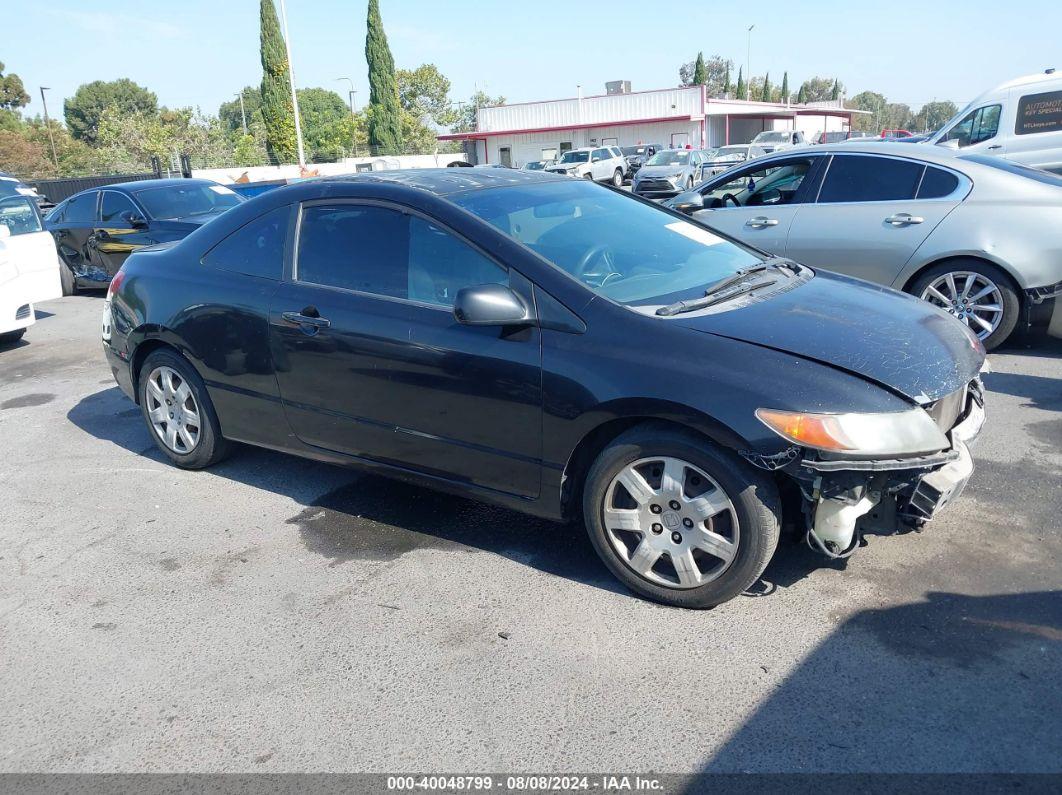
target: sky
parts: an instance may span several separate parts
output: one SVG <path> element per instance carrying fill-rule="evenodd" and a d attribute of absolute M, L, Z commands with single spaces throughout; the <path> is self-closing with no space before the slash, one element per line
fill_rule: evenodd
<path fill-rule="evenodd" d="M 999 82 L 1062 64 L 1057 32 L 1062 28 L 1062 1 L 1016 0 L 1005 5 L 981 0 L 883 3 L 863 0 L 741 3 L 524 0 L 522 4 L 472 0 L 380 0 L 385 29 L 398 68 L 433 62 L 452 81 L 452 99 L 465 99 L 478 89 L 513 102 L 574 96 L 580 83 L 585 95 L 602 93 L 607 80 L 627 79 L 636 91 L 677 85 L 679 65 L 701 52 L 732 58 L 736 66 L 745 64 L 750 24 L 752 74 L 768 72 L 775 85 L 787 69 L 793 91 L 809 76 L 838 76 L 850 95 L 871 89 L 916 108 L 927 101 L 949 99 L 960 105 Z M 61 117 L 62 100 L 87 81 L 128 77 L 155 92 L 161 104 L 173 107 L 193 106 L 213 114 L 243 86 L 259 84 L 258 0 L 52 0 L 46 3 L 20 3 L 17 14 L 5 13 L 0 31 L 0 60 L 22 79 L 33 100 L 26 110 L 30 116 L 41 113 L 39 86 L 49 86 L 49 113 Z M 359 108 L 368 98 L 364 45 L 367 0 L 286 0 L 295 74 L 299 87 L 322 86 L 347 94 L 346 76 L 354 80 Z"/>

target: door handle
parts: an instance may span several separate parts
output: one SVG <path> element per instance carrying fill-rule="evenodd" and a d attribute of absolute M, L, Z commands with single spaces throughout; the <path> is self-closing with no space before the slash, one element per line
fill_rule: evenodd
<path fill-rule="evenodd" d="M 283 319 L 288 322 L 297 325 L 305 327 L 322 328 L 326 328 L 330 326 L 330 320 L 316 316 L 305 314 L 311 308 L 308 307 L 301 312 L 297 312 L 291 311 L 282 313 Z"/>
<path fill-rule="evenodd" d="M 748 220 L 745 224 L 746 226 L 754 228 L 762 228 L 776 226 L 780 223 L 778 220 L 760 216 Z"/>
<path fill-rule="evenodd" d="M 985 148 L 988 150 L 994 150 L 1003 149 L 1002 145 L 997 144 L 995 145 L 991 145 Z"/>
<path fill-rule="evenodd" d="M 907 213 L 897 213 L 886 218 L 885 223 L 895 226 L 902 226 L 920 224 L 924 222 L 924 218 L 919 216 L 914 216 Z"/>

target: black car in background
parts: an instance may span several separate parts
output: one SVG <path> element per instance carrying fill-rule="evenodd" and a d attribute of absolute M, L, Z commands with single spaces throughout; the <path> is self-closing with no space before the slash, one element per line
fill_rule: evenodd
<path fill-rule="evenodd" d="M 628 166 L 627 172 L 624 176 L 624 181 L 632 181 L 635 175 L 645 162 L 657 152 L 662 151 L 664 147 L 658 144 L 637 144 L 639 145 L 621 147 L 620 149 L 627 160 Z"/>
<path fill-rule="evenodd" d="M 105 288 L 131 252 L 143 247 L 180 239 L 245 199 L 230 189 L 212 181 L 201 179 L 159 179 L 114 184 L 83 191 L 58 204 L 45 218 L 45 227 L 54 236 L 62 265 L 61 274 L 64 295 L 74 294 L 79 288 Z"/>
<path fill-rule="evenodd" d="M 174 245 L 135 253 L 112 282 L 103 328 L 106 358 L 119 387 L 140 405 L 144 422 L 164 455 L 178 466 L 197 470 L 221 460 L 236 440 L 338 464 L 354 464 L 555 520 L 582 517 L 596 551 L 615 575 L 636 592 L 675 606 L 708 607 L 730 599 L 755 582 L 775 551 L 783 521 L 805 532 L 810 543 L 830 557 L 846 557 L 858 547 L 862 532 L 921 525 L 959 493 L 973 470 L 967 446 L 984 422 L 980 343 L 960 321 L 912 296 L 765 255 L 729 240 L 665 207 L 589 181 L 509 169 L 426 169 L 311 180 L 260 195 Z"/>

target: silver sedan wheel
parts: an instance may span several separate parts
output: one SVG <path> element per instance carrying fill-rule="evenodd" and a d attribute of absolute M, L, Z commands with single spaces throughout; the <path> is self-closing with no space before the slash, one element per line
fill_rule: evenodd
<path fill-rule="evenodd" d="M 998 327 L 1003 317 L 1003 297 L 997 285 L 988 277 L 976 272 L 959 271 L 943 274 L 928 285 L 920 298 L 944 309 L 965 323 L 983 340 L 992 334 Z"/>
<path fill-rule="evenodd" d="M 147 413 L 153 428 L 159 439 L 172 451 L 181 455 L 188 455 L 198 444 L 201 434 L 200 408 L 187 381 L 176 371 L 170 367 L 160 366 L 150 372 L 146 386 Z"/>
<path fill-rule="evenodd" d="M 602 513 L 606 534 L 617 555 L 637 574 L 655 584 L 678 589 L 696 588 L 716 579 L 731 565 L 737 553 L 740 539 L 737 515 L 729 497 L 720 485 L 700 468 L 680 459 L 669 457 L 643 458 L 626 466 L 611 482 L 606 492 Z"/>

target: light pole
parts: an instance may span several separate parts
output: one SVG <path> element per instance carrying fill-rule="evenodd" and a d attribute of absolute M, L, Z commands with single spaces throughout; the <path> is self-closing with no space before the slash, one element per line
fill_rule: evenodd
<path fill-rule="evenodd" d="M 356 91 L 353 80 L 348 77 L 341 77 L 336 79 L 337 82 L 342 81 L 347 81 L 350 85 L 350 89 L 348 93 L 350 109 L 352 121 L 352 140 L 355 158 L 357 156 L 357 138 L 355 104 L 355 97 Z"/>
<path fill-rule="evenodd" d="M 53 157 L 53 161 L 57 178 L 59 175 L 59 168 L 53 133 L 50 125 L 46 102 L 45 91 L 50 90 L 50 87 L 41 86 L 40 91 L 42 99 L 44 119 L 46 128 L 48 131 Z"/>
<path fill-rule="evenodd" d="M 298 163 L 301 169 L 305 169 L 305 162 L 304 147 L 301 129 L 300 115 L 297 96 L 295 79 L 286 14 L 285 1 L 280 0 L 281 14 L 290 81 L 290 87 L 293 105 L 295 129 L 297 139 Z"/>
<path fill-rule="evenodd" d="M 240 103 L 242 125 L 243 135 L 245 136 L 248 134 L 244 101 L 243 91 L 242 88 L 238 95 Z"/>
<path fill-rule="evenodd" d="M 746 100 L 750 100 L 751 85 L 752 79 L 750 53 L 751 53 L 751 33 L 755 26 L 754 23 L 747 28 L 747 42 L 746 79 Z"/>

